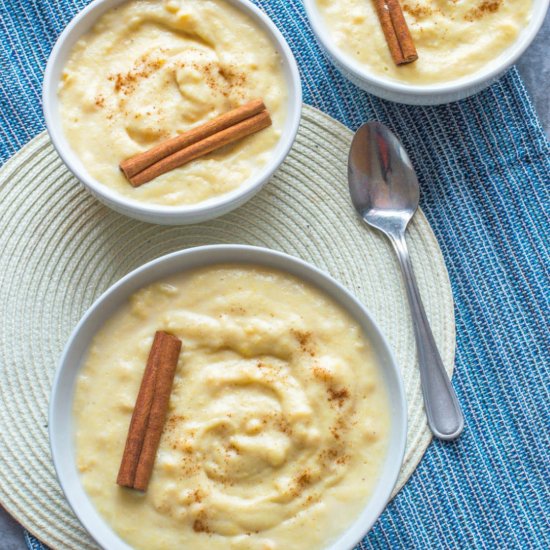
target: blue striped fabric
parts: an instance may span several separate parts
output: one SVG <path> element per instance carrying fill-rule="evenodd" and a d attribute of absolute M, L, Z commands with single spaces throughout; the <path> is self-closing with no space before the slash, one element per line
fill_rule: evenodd
<path fill-rule="evenodd" d="M 379 119 L 393 128 L 403 141 L 418 172 L 422 190 L 421 203 L 440 242 L 450 274 L 455 299 L 458 343 L 454 384 L 465 411 L 466 431 L 458 442 L 451 444 L 433 443 L 411 479 L 362 542 L 359 548 L 550 548 L 549 449 L 550 405 L 548 387 L 550 356 L 549 304 L 550 148 L 516 71 L 512 69 L 496 85 L 470 99 L 440 107 L 409 107 L 386 102 L 366 94 L 344 80 L 328 62 L 315 43 L 300 0 L 267 0 L 258 2 L 282 30 L 297 58 L 303 79 L 305 100 L 354 129 L 366 120 Z M 1 79 L 0 100 L 1 131 L 0 158 L 2 162 L 45 127 L 40 104 L 41 79 L 46 59 L 59 32 L 87 0 L 0 0 Z M 38 542 L 29 538 L 29 548 L 41 548 Z"/>

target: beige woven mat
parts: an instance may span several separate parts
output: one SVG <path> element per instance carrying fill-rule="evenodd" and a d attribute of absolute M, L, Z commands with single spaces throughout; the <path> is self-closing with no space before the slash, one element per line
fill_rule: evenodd
<path fill-rule="evenodd" d="M 351 208 L 346 181 L 347 154 L 352 135 L 344 126 L 316 110 L 306 106 L 297 142 L 285 163 L 261 193 L 237 211 L 211 222 L 185 227 L 161 227 L 137 222 L 112 212 L 89 195 L 63 165 L 44 132 L 33 140 L 0 169 L 0 503 L 40 540 L 56 549 L 95 548 L 93 543 L 69 509 L 56 480 L 50 456 L 47 428 L 47 410 L 51 383 L 58 358 L 66 340 L 81 315 L 102 292 L 129 271 L 154 258 L 182 248 L 212 243 L 243 243 L 274 248 L 302 258 L 331 273 L 367 305 L 392 346 L 403 373 L 408 401 L 409 423 L 408 446 L 398 488 L 402 486 L 415 469 L 431 439 L 423 410 L 412 328 L 397 264 L 386 240 L 360 223 Z M 449 281 L 439 246 L 422 212 L 416 214 L 408 239 L 419 286 L 445 364 L 451 373 L 454 359 L 455 335 L 453 304 Z"/>

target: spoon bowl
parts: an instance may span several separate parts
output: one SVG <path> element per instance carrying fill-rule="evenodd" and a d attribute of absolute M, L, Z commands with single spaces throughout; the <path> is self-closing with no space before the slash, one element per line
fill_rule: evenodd
<path fill-rule="evenodd" d="M 387 127 L 377 121 L 362 125 L 355 134 L 350 152 L 348 167 L 349 188 L 353 204 L 360 216 L 370 225 L 384 231 L 389 222 L 396 229 L 404 230 L 417 209 L 419 202 L 419 185 L 414 169 L 406 152 L 397 138 Z"/>

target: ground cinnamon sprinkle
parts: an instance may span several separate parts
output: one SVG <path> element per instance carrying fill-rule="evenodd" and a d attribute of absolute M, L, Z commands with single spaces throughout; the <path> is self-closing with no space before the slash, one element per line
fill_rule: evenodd
<path fill-rule="evenodd" d="M 330 382 L 332 378 L 332 377 L 331 373 L 327 370 L 317 365 L 315 365 L 312 369 L 313 375 L 317 378 L 326 383 Z"/>
<path fill-rule="evenodd" d="M 350 396 L 349 390 L 347 388 L 343 388 L 339 390 L 336 390 L 332 387 L 327 390 L 329 396 L 328 399 L 330 401 L 336 401 L 339 407 L 342 407 L 344 403 Z"/>
<path fill-rule="evenodd" d="M 211 532 L 207 522 L 207 517 L 205 512 L 200 512 L 195 520 L 193 524 L 193 530 L 196 532 L 209 533 Z"/>
<path fill-rule="evenodd" d="M 428 6 L 422 6 L 419 4 L 412 5 L 404 3 L 403 6 L 403 11 L 409 14 L 418 19 L 433 14 L 433 9 Z"/>
<path fill-rule="evenodd" d="M 312 480 L 311 474 L 309 470 L 305 470 L 302 474 L 300 474 L 296 480 L 297 485 L 302 488 L 306 487 L 306 486 L 311 484 Z"/>
<path fill-rule="evenodd" d="M 238 71 L 236 67 L 228 65 L 222 67 L 216 62 L 210 62 L 202 63 L 195 61 L 189 64 L 195 71 L 203 75 L 202 79 L 210 89 L 221 94 L 225 97 L 229 97 L 230 93 L 244 98 L 244 93 L 238 93 L 238 89 L 242 88 L 246 85 L 247 79 L 246 73 Z M 189 65 L 187 61 L 180 61 L 177 66 L 183 68 Z"/>
<path fill-rule="evenodd" d="M 340 440 L 342 435 L 347 431 L 348 431 L 348 428 L 346 424 L 346 421 L 343 416 L 340 416 L 336 422 L 334 426 L 330 427 L 330 431 L 333 436 L 336 440 Z"/>
<path fill-rule="evenodd" d="M 351 459 L 350 455 L 342 455 L 338 457 L 337 457 L 335 461 L 336 464 L 341 465 L 347 464 L 350 460 Z"/>
<path fill-rule="evenodd" d="M 352 457 L 348 454 L 345 454 L 343 448 L 330 448 L 322 451 L 321 452 L 318 459 L 323 468 L 327 468 L 328 467 L 335 464 L 341 466 L 349 463 Z"/>
<path fill-rule="evenodd" d="M 466 21 L 472 22 L 480 19 L 489 13 L 494 13 L 499 10 L 499 9 L 502 4 L 502 0 L 483 0 L 481 4 L 475 8 L 469 11 L 464 17 Z"/>
<path fill-rule="evenodd" d="M 287 435 L 292 435 L 292 428 L 291 426 L 286 419 L 282 418 L 279 422 L 278 426 L 282 433 L 284 433 Z"/>
<path fill-rule="evenodd" d="M 245 85 L 247 80 L 247 74 L 242 72 L 237 71 L 234 67 L 227 66 L 225 67 L 220 67 L 218 70 L 220 76 L 228 81 L 232 86 L 237 87 L 241 87 Z"/>
<path fill-rule="evenodd" d="M 114 82 L 114 88 L 116 92 L 120 92 L 126 95 L 133 93 L 139 80 L 149 77 L 153 73 L 162 67 L 166 62 L 162 59 L 151 59 L 146 55 L 139 58 L 131 70 L 125 73 L 119 73 L 108 76 L 108 80 Z"/>
<path fill-rule="evenodd" d="M 193 476 L 199 473 L 201 469 L 200 465 L 196 461 L 194 457 L 190 456 L 190 454 L 186 454 L 181 457 L 181 472 L 183 476 L 188 478 Z"/>
<path fill-rule="evenodd" d="M 313 503 L 318 502 L 322 499 L 321 498 L 319 495 L 315 494 L 316 495 L 309 495 L 306 499 L 304 503 L 307 506 L 311 506 Z"/>
<path fill-rule="evenodd" d="M 174 431 L 178 425 L 182 425 L 180 424 L 185 421 L 185 416 L 181 415 L 171 415 L 171 416 L 167 418 L 164 429 L 165 432 Z"/>
<path fill-rule="evenodd" d="M 297 339 L 300 346 L 301 352 L 308 353 L 311 357 L 315 357 L 315 351 L 311 342 L 312 338 L 312 333 L 310 332 L 301 331 L 296 329 L 291 329 L 292 335 Z"/>
<path fill-rule="evenodd" d="M 192 498 L 194 502 L 198 503 L 202 502 L 203 498 L 203 496 L 200 490 L 198 489 L 193 492 Z"/>
<path fill-rule="evenodd" d="M 307 345 L 309 341 L 311 336 L 311 332 L 305 332 L 293 329 L 291 331 L 294 336 L 299 342 L 302 347 Z"/>
<path fill-rule="evenodd" d="M 330 449 L 323 450 L 320 457 L 323 462 L 328 459 L 328 460 L 333 461 L 338 457 L 339 453 L 338 449 L 332 448 L 328 448 Z"/>

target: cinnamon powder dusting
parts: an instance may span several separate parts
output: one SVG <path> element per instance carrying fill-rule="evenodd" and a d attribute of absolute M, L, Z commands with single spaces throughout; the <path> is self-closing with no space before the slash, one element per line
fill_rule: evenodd
<path fill-rule="evenodd" d="M 328 391 L 328 400 L 332 402 L 335 401 L 339 405 L 337 406 L 342 407 L 344 403 L 350 396 L 349 390 L 347 388 L 343 388 L 339 390 L 335 390 L 334 388 L 328 388 L 327 393 Z"/>
<path fill-rule="evenodd" d="M 348 431 L 348 427 L 345 419 L 341 415 L 337 420 L 335 424 L 329 428 L 332 435 L 336 440 L 340 440 L 344 434 Z"/>
<path fill-rule="evenodd" d="M 306 469 L 304 472 L 300 474 L 296 480 L 297 484 L 300 488 L 304 488 L 312 482 L 312 478 L 310 472 Z"/>
<path fill-rule="evenodd" d="M 309 354 L 312 358 L 316 355 L 312 341 L 312 332 L 301 331 L 296 329 L 292 329 L 291 332 L 298 342 L 300 346 L 301 352 Z"/>
<path fill-rule="evenodd" d="M 210 533 L 211 531 L 208 525 L 207 521 L 207 517 L 206 513 L 202 511 L 197 516 L 193 524 L 193 531 L 200 533 Z"/>
<path fill-rule="evenodd" d="M 428 6 L 423 6 L 418 3 L 414 5 L 403 3 L 403 11 L 404 11 L 417 19 L 432 15 L 434 10 Z"/>
<path fill-rule="evenodd" d="M 297 475 L 293 480 L 293 487 L 290 493 L 295 497 L 299 497 L 302 493 L 308 486 L 312 484 L 313 480 L 311 473 L 308 469 L 306 469 Z"/>
<path fill-rule="evenodd" d="M 192 497 L 193 502 L 197 503 L 201 503 L 203 499 L 203 495 L 199 489 L 198 489 L 194 491 Z"/>
<path fill-rule="evenodd" d="M 465 20 L 472 22 L 478 20 L 482 18 L 489 13 L 493 13 L 497 12 L 502 4 L 502 0 L 483 0 L 481 4 L 475 8 L 471 10 L 464 16 Z"/>
<path fill-rule="evenodd" d="M 332 376 L 330 372 L 326 369 L 322 368 L 321 366 L 315 365 L 312 368 L 312 372 L 315 377 L 320 380 L 326 383 L 330 382 L 332 378 Z"/>
<path fill-rule="evenodd" d="M 185 421 L 185 416 L 181 415 L 171 415 L 166 419 L 164 429 L 165 432 L 173 432 L 177 427 L 179 425 Z"/>
<path fill-rule="evenodd" d="M 132 69 L 125 73 L 112 74 L 108 76 L 108 80 L 114 83 L 114 88 L 116 92 L 119 92 L 125 95 L 129 95 L 135 91 L 139 81 L 148 77 L 162 67 L 165 63 L 164 59 L 152 59 L 147 55 L 142 55 L 136 62 Z"/>

